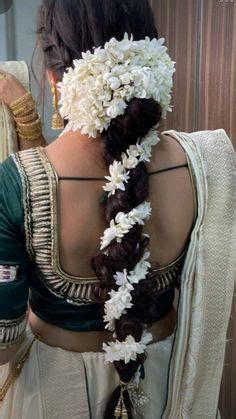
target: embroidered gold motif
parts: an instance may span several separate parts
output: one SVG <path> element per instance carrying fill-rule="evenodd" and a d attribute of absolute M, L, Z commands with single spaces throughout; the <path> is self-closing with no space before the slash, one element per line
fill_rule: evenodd
<path fill-rule="evenodd" d="M 0 320 L 0 349 L 5 349 L 10 346 L 16 343 L 25 331 L 27 321 L 26 320 L 26 316 L 24 313 L 24 315 L 16 319 L 6 320 Z"/>
<path fill-rule="evenodd" d="M 40 148 L 35 148 L 15 153 L 13 157 L 21 177 L 23 187 L 24 209 L 24 218 L 27 250 L 32 261 L 36 263 L 36 270 L 39 277 L 50 292 L 60 298 L 67 298 L 67 301 L 73 304 L 80 305 L 90 304 L 94 302 L 91 295 L 91 284 L 99 280 L 95 277 L 84 278 L 71 276 L 58 269 L 57 254 L 57 237 L 56 202 L 56 186 L 55 175 L 46 164 L 46 157 Z"/>

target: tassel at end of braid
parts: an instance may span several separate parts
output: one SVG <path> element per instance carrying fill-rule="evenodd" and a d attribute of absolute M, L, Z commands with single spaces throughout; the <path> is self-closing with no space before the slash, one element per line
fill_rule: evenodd
<path fill-rule="evenodd" d="M 129 419 L 128 412 L 128 410 L 126 408 L 123 395 L 123 390 L 121 385 L 121 390 L 120 397 L 117 404 L 115 409 L 114 412 L 114 418 L 119 419 Z"/>
<path fill-rule="evenodd" d="M 125 383 L 121 381 L 119 385 L 114 391 L 110 399 L 108 404 L 104 415 L 104 419 L 133 419 L 132 410 L 132 404 L 130 396 L 127 388 L 129 383 Z"/>

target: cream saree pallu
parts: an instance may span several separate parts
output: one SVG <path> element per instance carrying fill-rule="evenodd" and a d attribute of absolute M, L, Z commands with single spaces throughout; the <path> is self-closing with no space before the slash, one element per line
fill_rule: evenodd
<path fill-rule="evenodd" d="M 218 417 L 217 409 L 224 359 L 227 328 L 229 320 L 235 279 L 236 250 L 236 171 L 235 156 L 232 145 L 224 129 L 219 129 L 214 131 L 201 131 L 188 134 L 172 130 L 165 132 L 172 135 L 182 146 L 190 159 L 195 177 L 198 200 L 198 217 L 192 234 L 181 277 L 181 290 L 178 307 L 178 317 L 177 326 L 169 370 L 168 383 L 168 394 L 162 419 L 209 419 Z"/>
<path fill-rule="evenodd" d="M 12 114 L 7 106 L 0 102 L 0 163 L 6 159 L 8 155 L 19 150 L 17 135 L 15 129 L 14 122 Z M 29 73 L 28 68 L 25 62 L 0 62 L 0 70 L 13 74 L 21 83 L 28 91 L 30 84 L 29 79 Z"/>
<path fill-rule="evenodd" d="M 214 419 L 218 416 L 218 401 L 224 358 L 227 330 L 233 294 L 236 258 L 236 172 L 233 148 L 226 133 L 222 128 L 214 131 L 201 131 L 188 134 L 172 130 L 163 132 L 178 141 L 185 151 L 192 171 L 197 194 L 198 216 L 192 234 L 181 276 L 181 288 L 178 303 L 178 319 L 174 334 L 166 339 L 148 346 L 148 356 L 145 362 L 145 379 L 140 383 L 149 401 L 142 407 L 136 408 L 133 417 L 147 419 Z M 50 347 L 36 340 L 32 346 L 29 358 L 24 365 L 20 375 L 9 389 L 0 410 L 0 419 L 101 419 L 108 397 L 118 382 L 118 378 L 112 365 L 104 365 L 103 353 L 77 353 Z M 30 330 L 13 362 L 14 364 L 32 341 L 32 335 Z M 11 364 L 0 367 L 2 385 L 9 372 Z"/>

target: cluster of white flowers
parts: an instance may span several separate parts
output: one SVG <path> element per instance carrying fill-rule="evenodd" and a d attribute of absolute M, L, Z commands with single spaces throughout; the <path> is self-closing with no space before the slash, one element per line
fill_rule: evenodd
<path fill-rule="evenodd" d="M 130 229 L 137 223 L 140 225 L 144 225 L 143 220 L 148 219 L 151 214 L 151 207 L 149 202 L 144 201 L 144 202 L 140 204 L 136 207 L 132 209 L 129 213 L 119 212 L 114 219 L 110 220 L 110 227 L 105 230 L 103 235 L 101 238 L 101 244 L 100 249 L 102 250 L 109 245 L 112 240 L 116 239 L 117 242 L 121 242 L 125 234 L 129 232 Z"/>
<path fill-rule="evenodd" d="M 126 341 L 121 342 L 117 340 L 115 342 L 103 343 L 103 349 L 105 352 L 105 363 L 107 363 L 121 360 L 125 362 L 125 364 L 129 363 L 132 359 L 134 362 L 137 358 L 137 354 L 145 353 L 146 345 L 152 341 L 152 337 L 151 333 L 144 331 L 140 342 L 136 342 L 132 335 L 128 335 L 125 340 Z"/>
<path fill-rule="evenodd" d="M 166 118 L 167 111 L 173 111 L 170 105 L 175 61 L 171 61 L 164 44 L 165 38 L 156 39 L 147 37 L 143 40 L 133 41 L 133 36 L 129 37 L 126 32 L 122 41 L 113 38 L 102 47 L 95 48 L 92 52 L 88 51 L 82 54 L 82 58 L 73 62 L 73 67 L 68 68 L 63 76 L 62 82 L 57 84 L 61 96 L 59 102 L 61 106 L 60 111 L 62 117 L 68 120 L 68 124 L 63 132 L 70 130 L 80 130 L 82 134 L 87 134 L 95 139 L 98 133 L 109 128 L 111 120 L 124 113 L 127 106 L 132 98 L 152 98 L 160 104 L 162 109 L 162 118 Z"/>
<path fill-rule="evenodd" d="M 135 266 L 133 270 L 128 274 L 126 268 L 121 272 L 117 272 L 114 276 L 115 282 L 119 287 L 117 291 L 113 290 L 109 293 L 111 298 L 105 302 L 104 310 L 105 314 L 104 317 L 104 321 L 108 324 L 106 324 L 105 328 L 111 331 L 114 331 L 115 325 L 115 320 L 120 318 L 124 314 L 126 313 L 126 309 L 132 308 L 132 300 L 131 291 L 134 290 L 133 284 L 138 284 L 140 280 L 145 278 L 151 265 L 146 259 L 150 256 L 150 253 L 146 251 L 141 259 Z"/>
<path fill-rule="evenodd" d="M 141 144 L 139 140 L 136 145 L 132 145 L 128 148 L 126 152 L 121 154 L 121 161 L 114 161 L 109 167 L 110 176 L 105 176 L 105 178 L 110 181 L 102 188 L 108 193 L 108 197 L 115 194 L 116 189 L 125 190 L 125 183 L 127 183 L 129 179 L 129 173 L 128 169 L 133 169 L 141 162 L 146 162 L 150 161 L 152 146 L 156 145 L 160 141 L 156 127 L 153 127 L 143 139 Z"/>

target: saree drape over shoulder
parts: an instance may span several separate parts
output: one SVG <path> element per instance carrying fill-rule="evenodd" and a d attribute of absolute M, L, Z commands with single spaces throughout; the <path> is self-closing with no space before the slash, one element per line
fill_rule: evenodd
<path fill-rule="evenodd" d="M 144 364 L 145 376 L 141 386 L 149 400 L 144 406 L 135 408 L 134 417 L 149 419 L 213 419 L 218 417 L 218 400 L 225 353 L 226 335 L 232 301 L 236 260 L 236 168 L 233 147 L 224 129 L 187 133 L 171 130 L 163 132 L 179 142 L 185 151 L 194 182 L 197 198 L 197 217 L 191 236 L 180 277 L 180 288 L 177 311 L 178 319 L 174 334 L 163 340 L 148 346 L 148 357 Z M 61 271 L 58 263 L 53 218 L 57 214 L 53 205 L 55 194 L 55 174 L 43 156 L 41 148 L 13 154 L 0 166 L 0 198 L 2 209 L 0 220 L 0 287 L 1 344 L 6 344 L 19 335 L 25 316 L 27 301 L 31 304 L 36 314 L 52 323 L 71 330 L 103 330 L 100 307 L 91 300 L 89 281 L 82 283 Z M 0 419 L 77 419 L 102 419 L 106 403 L 112 390 L 119 382 L 113 365 L 104 365 L 104 353 L 76 353 L 49 346 L 36 340 L 19 376 L 10 387 L 0 408 Z M 12 367 L 32 342 L 33 337 L 31 331 L 27 330 L 26 336 L 12 364 L 0 366 L 0 387 L 4 383 Z"/>

